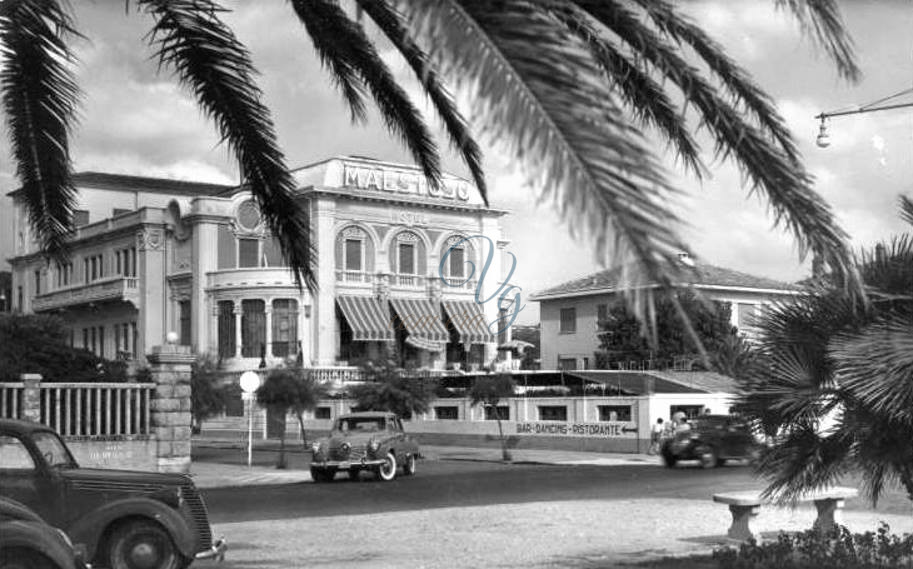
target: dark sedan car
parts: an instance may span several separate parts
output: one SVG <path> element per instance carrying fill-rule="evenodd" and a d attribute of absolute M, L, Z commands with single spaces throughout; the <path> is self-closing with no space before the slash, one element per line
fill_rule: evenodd
<path fill-rule="evenodd" d="M 698 460 L 705 469 L 723 465 L 727 460 L 734 459 L 752 461 L 758 457 L 763 447 L 756 439 L 749 424 L 737 416 L 725 415 L 704 415 L 690 421 L 690 429 L 677 432 L 672 439 L 665 441 L 662 447 L 662 455 L 666 466 L 673 467 L 681 460 Z"/>
<path fill-rule="evenodd" d="M 222 556 L 225 548 L 223 540 L 213 543 L 206 506 L 189 476 L 178 474 L 81 468 L 55 431 L 41 424 L 3 419 L 0 423 L 0 496 L 11 498 L 29 507 L 46 522 L 65 531 L 77 546 L 85 547 L 86 557 L 93 565 L 121 569 L 183 569 L 195 559 Z"/>
<path fill-rule="evenodd" d="M 52 527 L 45 522 L 35 513 L 22 504 L 8 498 L 0 497 L 0 569 L 82 569 L 86 567 L 82 560 L 81 553 L 77 552 L 67 535 L 61 530 Z"/>

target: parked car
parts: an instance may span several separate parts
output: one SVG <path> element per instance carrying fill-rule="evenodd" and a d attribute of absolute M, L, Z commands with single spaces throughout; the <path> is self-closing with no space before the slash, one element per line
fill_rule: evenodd
<path fill-rule="evenodd" d="M 46 426 L 31 422 L 2 419 L 0 423 L 0 496 L 11 498 L 29 507 L 46 522 L 65 531 L 77 546 L 85 548 L 85 556 L 93 565 L 118 569 L 181 569 L 200 558 L 223 558 L 226 547 L 224 540 L 213 541 L 205 503 L 188 475 L 81 468 L 57 433 Z"/>
<path fill-rule="evenodd" d="M 726 460 L 735 459 L 752 461 L 758 457 L 763 447 L 757 440 L 749 424 L 738 416 L 724 415 L 704 415 L 690 421 L 690 429 L 682 432 L 678 432 L 670 439 L 664 442 L 661 451 L 666 466 L 674 467 L 679 460 L 699 460 L 704 469 L 723 465 Z"/>
<path fill-rule="evenodd" d="M 411 476 L 416 472 L 416 460 L 419 456 L 419 448 L 416 442 L 404 432 L 401 420 L 394 413 L 380 412 L 360 412 L 340 416 L 335 421 L 329 436 L 313 443 L 310 472 L 315 483 L 332 481 L 338 471 L 348 472 L 351 478 L 357 478 L 364 469 L 373 472 L 378 480 L 391 481 L 396 477 L 397 469 L 401 466 L 404 475 Z"/>
<path fill-rule="evenodd" d="M 63 531 L 53 527 L 45 522 L 34 512 L 21 503 L 8 498 L 0 497 L 0 569 L 85 569 L 81 554 Z"/>

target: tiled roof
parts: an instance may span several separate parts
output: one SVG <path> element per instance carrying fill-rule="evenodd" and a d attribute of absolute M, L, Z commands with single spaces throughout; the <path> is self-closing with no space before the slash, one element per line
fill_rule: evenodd
<path fill-rule="evenodd" d="M 73 175 L 74 184 L 78 186 L 87 186 L 106 189 L 135 190 L 147 192 L 189 195 L 213 195 L 234 187 L 227 185 L 196 182 L 139 176 L 94 172 L 81 172 Z"/>
<path fill-rule="evenodd" d="M 694 268 L 695 272 L 687 284 L 698 287 L 705 286 L 734 288 L 767 289 L 790 291 L 800 290 L 798 286 L 763 277 L 759 277 L 733 270 L 701 263 L 696 263 Z M 552 287 L 534 294 L 533 299 L 541 297 L 552 297 L 586 292 L 599 293 L 613 292 L 619 289 L 621 269 L 608 269 Z M 686 270 L 685 275 L 692 275 Z"/>

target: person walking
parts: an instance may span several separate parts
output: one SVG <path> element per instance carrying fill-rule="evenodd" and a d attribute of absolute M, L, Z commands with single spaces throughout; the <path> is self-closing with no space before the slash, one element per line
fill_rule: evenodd
<path fill-rule="evenodd" d="M 652 426 L 651 433 L 651 445 L 648 451 L 649 455 L 657 454 L 660 450 L 663 437 L 665 430 L 663 418 L 658 418 L 656 423 Z"/>

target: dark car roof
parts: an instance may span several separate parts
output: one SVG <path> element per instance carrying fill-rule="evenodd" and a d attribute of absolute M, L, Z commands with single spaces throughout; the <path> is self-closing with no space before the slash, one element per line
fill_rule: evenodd
<path fill-rule="evenodd" d="M 53 429 L 43 424 L 30 421 L 11 419 L 0 419 L 0 430 L 11 432 L 20 435 L 27 435 L 27 434 L 39 431 L 49 431 L 53 432 Z"/>

